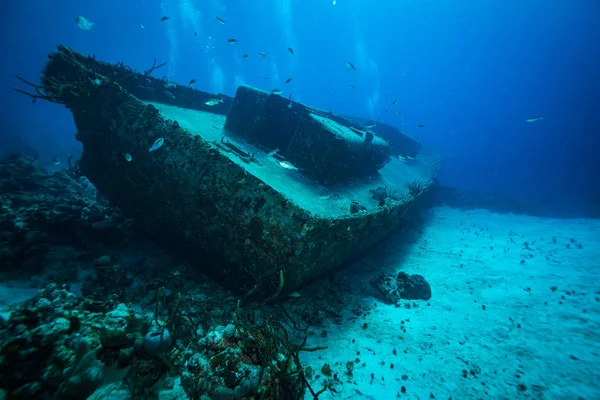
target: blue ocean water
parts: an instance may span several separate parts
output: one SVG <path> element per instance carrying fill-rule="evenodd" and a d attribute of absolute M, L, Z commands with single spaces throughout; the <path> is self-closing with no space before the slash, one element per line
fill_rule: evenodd
<path fill-rule="evenodd" d="M 183 84 L 197 78 L 196 88 L 233 95 L 237 86 L 243 83 L 269 90 L 278 87 L 301 102 L 340 113 L 372 118 L 395 125 L 438 149 L 447 160 L 440 179 L 443 185 L 489 193 L 501 193 L 530 202 L 540 202 L 564 212 L 583 216 L 591 198 L 598 198 L 600 166 L 598 159 L 600 123 L 600 77 L 600 29 L 596 26 L 600 6 L 596 0 L 582 0 L 574 4 L 563 1 L 469 1 L 458 4 L 453 1 L 266 0 L 256 1 L 195 0 L 59 1 L 31 0 L 26 8 L 21 2 L 9 0 L 1 4 L 3 61 L 0 65 L 2 120 L 1 150 L 26 147 L 41 155 L 41 161 L 78 152 L 70 114 L 51 104 L 33 104 L 10 89 L 16 84 L 15 74 L 35 80 L 48 53 L 59 43 L 109 62 L 123 61 L 138 71 L 147 69 L 154 58 L 169 65 L 158 73 Z M 93 29 L 85 32 L 74 23 L 79 14 L 94 23 Z M 542 116 L 539 122 L 525 123 L 529 116 Z M 351 60 L 357 70 L 350 70 L 346 62 Z M 264 60 L 256 55 L 259 51 L 269 55 Z M 227 43 L 229 37 L 240 41 L 233 45 Z M 225 26 L 214 17 L 224 18 Z"/>
<path fill-rule="evenodd" d="M 600 399 L 600 158 L 600 5 L 599 1 L 368 0 L 5 0 L 0 3 L 0 295 L 0 399 L 379 399 Z M 159 110 L 168 121 L 149 119 L 156 130 L 140 133 L 138 121 L 103 134 L 97 128 L 85 131 L 88 177 L 74 164 L 83 153 L 71 110 L 12 90 L 34 90 L 16 77 L 37 83 L 47 57 L 60 44 L 110 63 L 122 62 L 138 72 L 166 62 L 151 75 L 230 99 L 240 85 L 250 85 L 326 111 L 376 125 L 389 124 L 412 136 L 444 159 L 438 184 L 421 192 L 419 180 L 407 181 L 402 202 L 387 187 L 375 186 L 363 197 L 342 185 L 317 185 L 273 149 L 237 159 L 224 135 L 225 116 L 205 111 L 219 101 L 197 108 L 119 99 L 129 110 Z M 425 152 L 394 158 L 375 179 L 422 173 L 427 187 L 432 173 Z M 105 106 L 124 77 L 101 76 L 81 86 Z M 141 92 L 168 89 L 171 82 L 144 79 Z M 191 131 L 196 125 L 210 126 L 193 145 L 181 128 Z M 224 168 L 216 172 L 195 154 L 209 155 Z M 190 94 L 190 87 L 175 87 L 173 94 Z M 122 147 L 102 152 L 108 142 Z M 90 112 L 89 102 L 75 112 Z"/>

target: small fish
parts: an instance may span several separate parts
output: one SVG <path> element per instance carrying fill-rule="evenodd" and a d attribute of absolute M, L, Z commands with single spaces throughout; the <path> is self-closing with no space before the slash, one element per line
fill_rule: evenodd
<path fill-rule="evenodd" d="M 248 58 L 248 54 L 243 54 L 242 57 L 243 59 L 247 59 Z"/>
<path fill-rule="evenodd" d="M 297 292 L 293 292 L 288 294 L 288 296 L 291 298 L 300 298 L 301 296 L 301 294 Z"/>
<path fill-rule="evenodd" d="M 391 104 L 394 105 L 396 105 L 398 102 L 398 100 L 393 100 Z"/>
<path fill-rule="evenodd" d="M 170 18 L 168 16 L 163 16 L 160 21 L 166 21 Z"/>
<path fill-rule="evenodd" d="M 263 52 L 258 52 L 258 55 L 262 58 L 266 58 L 267 56 L 267 54 Z"/>
<path fill-rule="evenodd" d="M 295 55 L 294 50 L 290 47 L 288 47 L 288 50 L 290 54 Z"/>
<path fill-rule="evenodd" d="M 355 85 L 351 84 L 349 84 L 348 87 L 352 89 L 355 89 L 356 88 Z"/>
<path fill-rule="evenodd" d="M 167 91 L 164 92 L 166 96 L 174 100 L 176 98 L 171 92 Z"/>
<path fill-rule="evenodd" d="M 288 109 L 291 109 L 293 105 L 293 99 L 291 93 L 288 98 L 289 102 L 290 101 L 288 105 Z"/>
<path fill-rule="evenodd" d="M 356 69 L 353 63 L 349 61 L 348 60 L 346 64 L 349 66 L 347 67 L 349 67 L 353 70 L 355 70 Z"/>
<path fill-rule="evenodd" d="M 56 165 L 60 165 L 60 160 L 56 157 L 52 157 L 51 160 L 52 163 Z"/>
<path fill-rule="evenodd" d="M 160 137 L 162 138 L 158 138 L 149 149 L 149 152 L 153 152 L 159 149 L 163 146 L 164 142 L 164 138 Z"/>
<path fill-rule="evenodd" d="M 271 157 L 278 153 L 280 151 L 279 148 L 277 148 L 267 154 L 268 157 Z"/>
<path fill-rule="evenodd" d="M 75 21 L 78 27 L 83 30 L 90 30 L 93 28 L 94 24 L 86 19 L 86 18 L 82 16 L 77 16 L 79 17 L 76 17 Z"/>
<path fill-rule="evenodd" d="M 230 44 L 233 44 L 238 43 L 238 40 L 234 38 L 229 38 L 227 42 Z"/>
<path fill-rule="evenodd" d="M 398 157 L 402 162 L 406 163 L 410 163 L 410 161 L 414 161 L 416 158 L 417 157 L 411 154 L 407 154 L 405 155 L 398 155 Z"/>
<path fill-rule="evenodd" d="M 399 116 L 403 114 L 402 113 L 401 111 L 397 111 L 396 114 L 397 115 Z"/>
<path fill-rule="evenodd" d="M 423 128 L 425 126 L 423 124 L 419 124 L 418 126 L 419 128 Z"/>
<path fill-rule="evenodd" d="M 125 153 L 124 156 L 124 157 L 127 162 L 131 162 L 132 161 L 132 157 L 129 153 Z"/>
<path fill-rule="evenodd" d="M 226 21 L 223 19 L 217 16 L 217 17 L 214 18 L 221 24 L 224 25 L 226 24 Z"/>
<path fill-rule="evenodd" d="M 375 127 L 377 125 L 373 123 L 371 124 L 366 124 L 364 127 L 364 128 L 369 129 L 371 129 Z"/>
<path fill-rule="evenodd" d="M 221 99 L 210 99 L 205 102 L 205 105 L 210 106 L 214 106 L 218 104 L 223 103 L 223 100 Z"/>
<path fill-rule="evenodd" d="M 142 29 L 144 29 L 144 25 L 143 24 L 139 24 L 139 28 Z"/>
<path fill-rule="evenodd" d="M 526 122 L 535 122 L 543 119 L 543 117 L 536 116 L 532 116 L 528 118 L 527 117 Z"/>
<path fill-rule="evenodd" d="M 197 37 L 197 32 L 194 32 L 194 36 Z"/>
<path fill-rule="evenodd" d="M 189 81 L 189 85 L 194 85 L 197 81 L 196 79 L 192 79 Z"/>
<path fill-rule="evenodd" d="M 277 95 L 279 95 L 283 93 L 283 90 L 279 89 L 275 89 L 270 93 Z"/>
<path fill-rule="evenodd" d="M 299 168 L 296 167 L 290 163 L 286 161 L 279 161 L 279 165 L 284 168 L 290 170 L 299 171 Z"/>
<path fill-rule="evenodd" d="M 288 84 L 293 80 L 293 77 L 286 79 L 285 83 Z"/>

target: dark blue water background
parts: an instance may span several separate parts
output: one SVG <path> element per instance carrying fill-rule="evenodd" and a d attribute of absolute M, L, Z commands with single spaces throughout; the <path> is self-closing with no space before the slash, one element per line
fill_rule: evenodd
<path fill-rule="evenodd" d="M 169 61 L 169 66 L 155 72 L 181 83 L 197 78 L 197 88 L 233 95 L 238 84 L 244 83 L 267 89 L 281 88 L 301 101 L 339 113 L 369 117 L 391 123 L 438 149 L 447 160 L 440 181 L 446 185 L 486 192 L 499 192 L 533 202 L 541 201 L 563 209 L 577 209 L 586 205 L 591 197 L 600 195 L 600 74 L 600 3 L 596 0 L 463 1 L 437 0 L 338 0 L 334 6 L 331 0 L 213 0 L 209 1 L 147 0 L 60 0 L 1 1 L 0 7 L 0 31 L 2 58 L 0 65 L 0 151 L 17 150 L 39 154 L 40 160 L 52 167 L 49 158 L 56 156 L 63 160 L 80 151 L 70 113 L 59 106 L 42 102 L 35 103 L 11 90 L 17 74 L 35 82 L 48 53 L 60 43 L 110 62 L 123 61 L 137 70 L 146 70 L 154 60 Z M 90 32 L 79 29 L 74 21 L 80 14 L 96 24 Z M 525 118 L 535 115 L 544 117 L 540 122 L 526 123 Z M 234 45 L 226 44 L 229 37 L 240 41 Z M 256 56 L 259 51 L 269 54 L 264 60 Z M 228 24 L 220 25 L 214 17 L 224 18 Z M 353 62 L 357 70 L 349 70 L 346 61 Z M 285 85 L 284 80 L 294 76 L 292 83 Z M 294 57 L 286 48 L 293 47 Z M 167 14 L 169 21 L 159 21 Z"/>

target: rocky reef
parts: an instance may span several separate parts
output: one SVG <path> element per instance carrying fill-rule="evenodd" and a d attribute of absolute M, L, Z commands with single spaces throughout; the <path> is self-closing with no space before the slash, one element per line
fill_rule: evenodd
<path fill-rule="evenodd" d="M 189 398 L 194 399 L 301 399 L 308 385 L 298 355 L 300 351 L 316 351 L 305 346 L 305 342 L 291 344 L 284 326 L 253 307 L 232 309 L 228 307 L 218 308 L 208 300 L 201 300 L 160 289 L 154 291 L 155 304 L 146 311 L 109 300 L 101 302 L 73 294 L 68 287 L 51 284 L 13 312 L 7 321 L 2 321 L 0 328 L 0 386 L 8 398 L 19 399 Z"/>
<path fill-rule="evenodd" d="M 432 295 L 430 286 L 423 276 L 416 274 L 410 275 L 403 272 L 398 272 L 400 273 L 388 275 L 381 273 L 375 278 L 371 280 L 371 285 L 378 290 L 379 294 L 383 301 L 392 304 L 398 304 L 402 299 L 407 300 L 429 300 Z"/>
<path fill-rule="evenodd" d="M 117 207 L 111 206 L 85 178 L 73 179 L 75 167 L 54 173 L 49 173 L 34 159 L 24 158 L 17 154 L 12 154 L 0 159 L 0 263 L 3 267 L 0 276 L 4 279 L 35 275 L 39 273 L 39 269 L 45 259 L 60 251 L 61 246 L 76 247 L 80 250 L 80 257 L 85 258 L 85 253 L 100 245 L 117 246 L 127 241 L 131 220 L 126 219 Z M 62 277 L 51 274 L 50 279 L 72 279 L 74 271 L 68 272 L 68 267 L 59 272 L 66 275 Z"/>
<path fill-rule="evenodd" d="M 17 399 L 152 399 L 303 399 L 306 391 L 313 391 L 300 360 L 300 352 L 321 350 L 307 346 L 308 333 L 296 331 L 281 320 L 268 304 L 277 299 L 285 284 L 283 273 L 276 291 L 259 302 L 250 300 L 250 296 L 236 297 L 190 267 L 178 261 L 138 235 L 128 220 L 97 193 L 95 188 L 71 168 L 50 174 L 33 159 L 12 155 L 0 160 L 2 196 L 2 291 L 15 285 L 8 283 L 25 280 L 27 286 L 38 288 L 34 297 L 15 307 L 3 307 L 0 319 L 0 398 Z"/>

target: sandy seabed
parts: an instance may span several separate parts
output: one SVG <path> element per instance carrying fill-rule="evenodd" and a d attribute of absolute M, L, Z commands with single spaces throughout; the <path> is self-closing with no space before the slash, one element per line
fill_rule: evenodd
<path fill-rule="evenodd" d="M 322 365 L 329 362 L 333 374 L 337 373 L 338 384 L 333 386 L 338 393 L 326 392 L 319 399 L 520 399 L 600 399 L 600 220 L 569 219 L 565 220 L 496 213 L 485 210 L 464 211 L 442 207 L 433 209 L 420 230 L 400 232 L 392 237 L 374 253 L 338 274 L 342 283 L 330 301 L 342 301 L 346 310 L 362 310 L 340 324 L 329 324 L 325 327 L 326 335 L 311 338 L 310 345 L 328 346 L 328 350 L 303 354 L 303 360 L 313 367 L 316 376 L 311 382 L 316 391 L 322 388 Z M 428 301 L 403 301 L 399 306 L 381 303 L 368 281 L 382 271 L 423 275 L 431 285 L 434 296 Z M 301 290 L 302 299 L 308 307 L 315 293 L 327 293 L 330 283 L 320 282 Z M 347 361 L 354 361 L 352 376 L 347 375 Z"/>
<path fill-rule="evenodd" d="M 444 399 L 575 399 L 600 400 L 600 220 L 568 219 L 550 219 L 477 210 L 465 211 L 440 207 L 425 212 L 423 222 L 396 233 L 367 256 L 336 272 L 298 290 L 300 297 L 287 298 L 281 305 L 295 321 L 304 321 L 303 316 L 320 314 L 319 324 L 308 327 L 310 347 L 327 346 L 326 350 L 300 353 L 302 361 L 314 371 L 310 383 L 315 391 L 322 389 L 326 380 L 333 384 L 318 399 Z M 431 286 L 433 295 L 430 300 L 404 300 L 395 305 L 383 303 L 369 281 L 381 273 L 396 273 L 400 271 L 424 276 Z M 19 303 L 34 295 L 37 290 L 24 282 L 20 285 L 0 284 L 0 315 L 6 316 Z M 322 368 L 326 363 L 332 369 L 328 377 Z M 153 257 L 142 252 L 139 257 Z M 295 339 L 301 340 L 303 329 Z M 306 399 L 314 399 L 307 391 Z M 208 289 L 207 296 L 216 291 Z"/>

